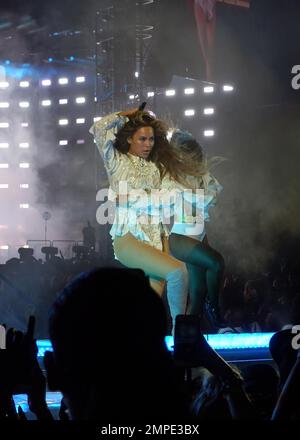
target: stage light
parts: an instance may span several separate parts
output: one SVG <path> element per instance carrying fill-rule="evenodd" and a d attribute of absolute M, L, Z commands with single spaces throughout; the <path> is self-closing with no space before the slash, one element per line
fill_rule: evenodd
<path fill-rule="evenodd" d="M 24 122 L 20 124 L 22 125 L 21 126 L 25 128 L 25 127 L 29 127 L 29 123 L 25 122 Z"/>
<path fill-rule="evenodd" d="M 85 118 L 77 118 L 76 121 L 77 124 L 84 124 L 85 122 Z"/>
<path fill-rule="evenodd" d="M 63 146 L 64 145 L 68 145 L 68 140 L 60 140 L 59 143 L 59 145 Z"/>
<path fill-rule="evenodd" d="M 51 57 L 49 57 L 48 60 L 48 62 L 53 62 L 53 58 Z"/>
<path fill-rule="evenodd" d="M 9 248 L 9 246 L 7 245 L 1 245 L 0 248 L 2 250 L 8 250 Z"/>
<path fill-rule="evenodd" d="M 214 130 L 208 129 L 210 130 L 204 130 L 204 136 L 206 137 L 210 137 L 214 136 L 215 133 Z"/>
<path fill-rule="evenodd" d="M 19 207 L 23 209 L 28 209 L 29 208 L 29 204 L 27 203 L 23 203 L 19 204 Z"/>
<path fill-rule="evenodd" d="M 147 97 L 152 97 L 156 94 L 153 92 L 148 92 L 147 95 Z"/>
<path fill-rule="evenodd" d="M 12 62 L 10 60 L 6 60 L 5 63 L 7 65 L 8 65 Z"/>
<path fill-rule="evenodd" d="M 194 116 L 195 114 L 195 110 L 193 109 L 188 109 L 184 111 L 185 116 Z"/>
<path fill-rule="evenodd" d="M 20 184 L 20 188 L 23 189 L 28 189 L 29 188 L 29 184 Z"/>
<path fill-rule="evenodd" d="M 59 103 L 60 105 L 64 105 L 68 104 L 68 99 L 64 98 L 66 99 L 59 99 Z"/>
<path fill-rule="evenodd" d="M 51 100 L 43 100 L 41 103 L 42 106 L 51 106 Z"/>
<path fill-rule="evenodd" d="M 19 166 L 21 168 L 29 168 L 30 166 L 30 164 L 28 163 L 20 163 Z"/>
<path fill-rule="evenodd" d="M 25 88 L 29 87 L 30 83 L 27 81 L 21 81 L 19 84 L 19 85 L 21 88 Z"/>
<path fill-rule="evenodd" d="M 204 114 L 206 115 L 210 115 L 214 114 L 214 108 L 205 108 L 203 111 Z"/>
<path fill-rule="evenodd" d="M 206 93 L 213 93 L 214 91 L 214 87 L 212 86 L 205 86 L 203 90 L 205 94 Z"/>
<path fill-rule="evenodd" d="M 29 143 L 27 142 L 21 142 L 20 144 L 19 142 L 19 147 L 22 148 L 29 148 Z"/>
<path fill-rule="evenodd" d="M 80 77 L 76 77 L 76 81 L 77 83 L 81 83 L 85 82 L 85 79 L 87 79 L 83 76 L 78 76 Z"/>
<path fill-rule="evenodd" d="M 139 76 L 139 72 L 136 71 L 135 74 L 135 78 L 138 78 Z"/>
<path fill-rule="evenodd" d="M 9 184 L 0 184 L 0 189 L 5 189 L 9 188 Z"/>
<path fill-rule="evenodd" d="M 0 88 L 3 88 L 4 89 L 9 87 L 9 83 L 6 81 L 1 81 L 0 84 Z"/>
<path fill-rule="evenodd" d="M 234 87 L 230 85 L 223 85 L 223 91 L 226 92 L 233 91 L 234 89 Z"/>
<path fill-rule="evenodd" d="M 194 88 L 185 88 L 184 90 L 184 94 L 188 95 L 193 94 L 194 94 L 195 90 Z"/>
<path fill-rule="evenodd" d="M 27 101 L 21 101 L 23 102 L 19 102 L 19 106 L 22 108 L 28 108 L 30 105 L 31 104 Z"/>
<path fill-rule="evenodd" d="M 84 144 L 85 142 L 85 140 L 83 139 L 78 139 L 76 143 L 79 144 Z"/>
<path fill-rule="evenodd" d="M 165 95 L 168 96 L 174 96 L 176 92 L 174 91 L 176 90 L 171 89 L 170 90 L 166 90 Z"/>
<path fill-rule="evenodd" d="M 9 164 L 5 163 L 0 163 L 0 168 L 4 169 L 5 168 L 9 168 Z"/>
<path fill-rule="evenodd" d="M 69 81 L 67 77 L 66 79 L 65 77 L 63 78 L 59 78 L 58 82 L 60 85 L 64 85 L 68 84 Z"/>
<path fill-rule="evenodd" d="M 93 121 L 96 122 L 102 119 L 102 117 L 100 116 L 99 117 L 95 117 L 94 116 Z"/>
<path fill-rule="evenodd" d="M 42 86 L 46 87 L 51 86 L 52 82 L 50 79 L 44 79 L 44 81 L 43 79 L 41 83 L 42 85 Z"/>
<path fill-rule="evenodd" d="M 133 100 L 135 97 L 134 95 L 129 95 L 129 99 Z"/>
<path fill-rule="evenodd" d="M 75 59 L 75 57 L 74 56 L 70 56 L 69 59 L 69 61 L 74 61 Z"/>
<path fill-rule="evenodd" d="M 6 143 L 2 142 L 1 144 L 0 142 L 0 147 L 1 149 L 5 149 L 9 148 L 9 143 Z"/>
<path fill-rule="evenodd" d="M 10 123 L 4 122 L 0 122 L 0 128 L 9 128 L 10 125 L 8 124 Z"/>
<path fill-rule="evenodd" d="M 68 125 L 69 124 L 69 120 L 67 119 L 60 119 L 59 121 L 59 125 Z"/>
<path fill-rule="evenodd" d="M 77 97 L 76 100 L 77 105 L 78 104 L 82 104 L 86 102 L 86 98 L 84 97 Z"/>
<path fill-rule="evenodd" d="M 9 108 L 10 104 L 7 102 L 0 102 L 0 108 Z"/>

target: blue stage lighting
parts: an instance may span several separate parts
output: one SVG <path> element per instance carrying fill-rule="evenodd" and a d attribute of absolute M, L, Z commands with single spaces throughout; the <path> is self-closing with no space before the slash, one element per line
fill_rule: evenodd
<path fill-rule="evenodd" d="M 51 57 L 49 57 L 48 60 L 48 62 L 53 62 L 53 58 Z"/>

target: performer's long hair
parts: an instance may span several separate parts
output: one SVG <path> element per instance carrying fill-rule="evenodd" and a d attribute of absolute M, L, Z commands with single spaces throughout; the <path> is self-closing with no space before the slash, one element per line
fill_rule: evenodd
<path fill-rule="evenodd" d="M 183 154 L 175 143 L 169 142 L 167 137 L 168 129 L 167 124 L 163 121 L 155 118 L 147 112 L 143 111 L 138 111 L 129 117 L 128 122 L 116 133 L 115 148 L 122 153 L 128 153 L 130 145 L 128 142 L 128 138 L 132 137 L 135 132 L 142 127 L 152 127 L 154 132 L 155 141 L 154 146 L 149 156 L 149 160 L 155 163 L 159 170 L 162 178 L 168 173 L 173 179 L 189 187 L 190 185 L 185 176 L 193 176 L 200 177 L 207 172 L 206 161 L 199 153 L 191 154 Z M 195 154 L 198 156 L 196 160 Z"/>

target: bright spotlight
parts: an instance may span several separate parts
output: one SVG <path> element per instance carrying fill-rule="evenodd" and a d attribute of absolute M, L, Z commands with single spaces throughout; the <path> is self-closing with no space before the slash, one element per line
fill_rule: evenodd
<path fill-rule="evenodd" d="M 210 115 L 214 114 L 214 108 L 204 108 L 203 113 L 206 115 Z"/>
<path fill-rule="evenodd" d="M 195 114 L 195 110 L 193 109 L 188 109 L 184 111 L 185 116 L 194 116 Z"/>
<path fill-rule="evenodd" d="M 86 98 L 84 97 L 77 97 L 76 99 L 76 103 L 79 104 L 85 103 L 86 102 Z"/>
<path fill-rule="evenodd" d="M 2 250 L 8 250 L 9 248 L 9 246 L 7 245 L 1 245 L 0 248 Z"/>
<path fill-rule="evenodd" d="M 214 136 L 215 133 L 214 130 L 208 129 L 210 130 L 205 130 L 204 132 L 204 136 L 206 137 L 210 137 Z"/>
<path fill-rule="evenodd" d="M 9 164 L 5 163 L 0 163 L 0 168 L 5 169 L 9 168 Z"/>
<path fill-rule="evenodd" d="M 76 143 L 79 144 L 84 144 L 85 142 L 85 140 L 83 139 L 78 139 Z"/>
<path fill-rule="evenodd" d="M 9 148 L 9 143 L 2 143 L 4 142 L 0 143 L 0 147 L 1 149 L 5 149 Z"/>
<path fill-rule="evenodd" d="M 0 122 L 0 128 L 9 128 L 9 123 L 7 122 Z"/>
<path fill-rule="evenodd" d="M 68 99 L 64 98 L 66 99 L 59 99 L 59 103 L 60 105 L 64 105 L 68 104 Z"/>
<path fill-rule="evenodd" d="M 84 124 L 85 122 L 85 118 L 77 118 L 76 121 L 77 124 Z"/>
<path fill-rule="evenodd" d="M 0 102 L 0 108 L 9 108 L 10 104 L 7 102 Z"/>
<path fill-rule="evenodd" d="M 129 99 L 132 100 L 136 97 L 133 95 L 129 95 Z"/>
<path fill-rule="evenodd" d="M 193 94 L 195 93 L 195 89 L 193 88 L 185 88 L 184 90 L 184 94 L 188 95 Z"/>
<path fill-rule="evenodd" d="M 0 184 L 0 189 L 5 189 L 9 188 L 9 184 Z"/>
<path fill-rule="evenodd" d="M 206 93 L 213 93 L 214 91 L 214 87 L 212 86 L 205 86 L 203 90 L 205 94 Z"/>
<path fill-rule="evenodd" d="M 29 143 L 27 142 L 21 142 L 20 144 L 19 142 L 19 147 L 22 148 L 29 148 Z"/>
<path fill-rule="evenodd" d="M 19 85 L 21 88 L 25 88 L 29 87 L 30 83 L 27 81 L 21 81 L 19 84 Z"/>
<path fill-rule="evenodd" d="M 171 90 L 166 90 L 165 95 L 168 96 L 174 96 L 176 92 L 175 91 L 174 89 L 169 89 Z"/>
<path fill-rule="evenodd" d="M 52 83 L 50 79 L 44 79 L 44 81 L 43 79 L 41 83 L 42 85 L 42 86 L 46 87 L 51 86 Z"/>
<path fill-rule="evenodd" d="M 230 85 L 223 85 L 223 91 L 226 92 L 233 91 L 234 89 L 234 87 Z"/>
<path fill-rule="evenodd" d="M 20 188 L 23 189 L 28 189 L 29 188 L 29 184 L 20 184 Z"/>
<path fill-rule="evenodd" d="M 69 121 L 68 119 L 60 119 L 59 121 L 59 125 L 68 125 Z"/>
<path fill-rule="evenodd" d="M 62 78 L 59 78 L 58 83 L 61 85 L 65 85 L 69 83 L 69 82 L 68 78 L 64 78 L 66 77 Z"/>
<path fill-rule="evenodd" d="M 28 209 L 29 208 L 29 204 L 27 203 L 23 203 L 18 206 L 23 209 Z"/>
<path fill-rule="evenodd" d="M 139 72 L 136 71 L 135 74 L 135 78 L 138 78 L 139 76 Z"/>
<path fill-rule="evenodd" d="M 59 145 L 64 146 L 64 145 L 68 145 L 68 140 L 60 140 L 59 143 Z"/>
<path fill-rule="evenodd" d="M 31 104 L 27 101 L 21 101 L 23 102 L 19 102 L 19 106 L 22 108 L 28 108 L 30 105 Z"/>
<path fill-rule="evenodd" d="M 148 92 L 147 95 L 148 97 L 152 97 L 156 94 L 153 92 Z"/>
<path fill-rule="evenodd" d="M 76 81 L 77 83 L 81 83 L 85 82 L 85 77 L 83 76 L 78 76 L 80 77 L 76 77 Z"/>
<path fill-rule="evenodd" d="M 9 87 L 9 83 L 6 81 L 1 81 L 0 84 L 0 88 L 3 88 L 4 89 Z"/>
<path fill-rule="evenodd" d="M 25 168 L 23 169 L 28 168 L 30 167 L 30 164 L 28 163 L 20 163 L 19 166 L 21 168 Z"/>
<path fill-rule="evenodd" d="M 42 100 L 41 105 L 44 106 L 51 106 L 51 100 Z"/>
<path fill-rule="evenodd" d="M 21 126 L 25 128 L 25 127 L 29 127 L 29 123 L 25 122 L 24 122 L 20 124 L 22 125 Z"/>

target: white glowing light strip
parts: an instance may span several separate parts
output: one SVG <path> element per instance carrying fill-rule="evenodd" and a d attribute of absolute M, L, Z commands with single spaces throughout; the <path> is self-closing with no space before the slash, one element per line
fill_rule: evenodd
<path fill-rule="evenodd" d="M 69 124 L 69 120 L 67 119 L 60 119 L 59 121 L 59 125 L 68 125 Z"/>
<path fill-rule="evenodd" d="M 193 109 L 188 109 L 184 111 L 185 116 L 194 116 L 195 114 L 195 110 Z"/>
<path fill-rule="evenodd" d="M 29 168 L 30 166 L 30 164 L 28 163 L 20 163 L 19 166 L 21 168 Z"/>
<path fill-rule="evenodd" d="M 76 81 L 77 83 L 81 83 L 85 82 L 85 77 L 83 76 L 78 76 L 80 77 L 76 77 Z"/>
<path fill-rule="evenodd" d="M 0 184 L 0 188 L 3 189 L 9 188 L 9 184 Z"/>
<path fill-rule="evenodd" d="M 9 143 L 0 143 L 0 148 L 2 149 L 3 148 L 4 149 L 9 148 Z"/>
<path fill-rule="evenodd" d="M 28 108 L 30 105 L 30 103 L 26 101 L 23 101 L 19 103 L 19 106 L 22 108 Z"/>
<path fill-rule="evenodd" d="M 5 168 L 9 168 L 9 164 L 5 163 L 0 163 L 0 168 L 4 169 Z"/>
<path fill-rule="evenodd" d="M 77 124 L 84 124 L 85 122 L 85 118 L 77 118 L 76 121 Z"/>
<path fill-rule="evenodd" d="M 8 88 L 9 87 L 9 83 L 5 81 L 1 81 L 0 84 L 0 88 Z"/>
<path fill-rule="evenodd" d="M 213 93 L 214 91 L 214 87 L 212 86 L 205 86 L 203 90 L 205 94 L 206 93 Z"/>
<path fill-rule="evenodd" d="M 30 83 L 27 81 L 21 81 L 19 84 L 19 85 L 21 88 L 25 88 L 29 87 Z"/>
<path fill-rule="evenodd" d="M 29 208 L 29 204 L 27 203 L 22 203 L 24 204 L 20 204 L 19 207 L 24 209 L 28 209 Z"/>
<path fill-rule="evenodd" d="M 59 78 L 58 82 L 61 86 L 62 85 L 68 84 L 69 81 L 68 78 Z"/>
<path fill-rule="evenodd" d="M 42 106 L 51 106 L 51 100 L 43 100 L 41 103 Z"/>
<path fill-rule="evenodd" d="M 9 108 L 10 104 L 7 102 L 0 102 L 0 108 Z"/>
<path fill-rule="evenodd" d="M 177 92 L 173 89 L 169 89 L 171 90 L 166 90 L 165 95 L 168 96 L 174 96 L 176 93 Z"/>
<path fill-rule="evenodd" d="M 0 128 L 8 128 L 9 127 L 9 123 L 5 122 L 0 122 Z"/>
<path fill-rule="evenodd" d="M 68 99 L 59 99 L 59 104 L 62 105 L 68 104 Z"/>
<path fill-rule="evenodd" d="M 223 85 L 223 91 L 227 92 L 229 91 L 233 91 L 234 89 L 234 87 L 230 85 Z"/>
<path fill-rule="evenodd" d="M 205 108 L 203 112 L 205 115 L 209 115 L 214 114 L 214 108 Z"/>
<path fill-rule="evenodd" d="M 136 71 L 134 75 L 135 75 L 136 78 L 140 77 L 139 76 L 139 72 Z"/>
<path fill-rule="evenodd" d="M 60 140 L 59 143 L 59 145 L 63 146 L 64 145 L 68 145 L 68 140 Z"/>
<path fill-rule="evenodd" d="M 28 189 L 29 188 L 29 184 L 20 184 L 20 188 L 23 189 Z"/>
<path fill-rule="evenodd" d="M 136 97 L 134 95 L 130 95 L 129 98 L 130 99 L 132 100 Z"/>
<path fill-rule="evenodd" d="M 41 83 L 42 85 L 42 86 L 46 87 L 51 85 L 52 83 L 50 79 L 44 79 L 44 81 L 43 79 Z"/>
<path fill-rule="evenodd" d="M 9 246 L 7 245 L 1 245 L 0 248 L 2 250 L 8 250 L 9 248 Z"/>
<path fill-rule="evenodd" d="M 22 148 L 29 148 L 29 143 L 27 142 L 21 142 L 20 144 L 19 142 L 19 147 Z"/>
<path fill-rule="evenodd" d="M 24 122 L 20 124 L 22 125 L 20 126 L 25 127 L 29 127 L 29 123 L 25 122 Z"/>
<path fill-rule="evenodd" d="M 152 97 L 156 94 L 153 92 L 148 92 L 147 95 L 148 97 Z"/>
<path fill-rule="evenodd" d="M 184 90 L 184 94 L 188 95 L 193 94 L 195 93 L 195 89 L 193 88 L 185 88 Z"/>
<path fill-rule="evenodd" d="M 85 142 L 85 140 L 83 139 L 78 139 L 76 143 L 79 144 L 84 144 Z"/>
<path fill-rule="evenodd" d="M 214 130 L 208 129 L 210 130 L 204 130 L 204 136 L 209 137 L 214 136 L 215 133 Z"/>
<path fill-rule="evenodd" d="M 86 98 L 84 97 L 77 97 L 76 99 L 76 103 L 79 104 L 85 103 L 86 102 Z"/>

